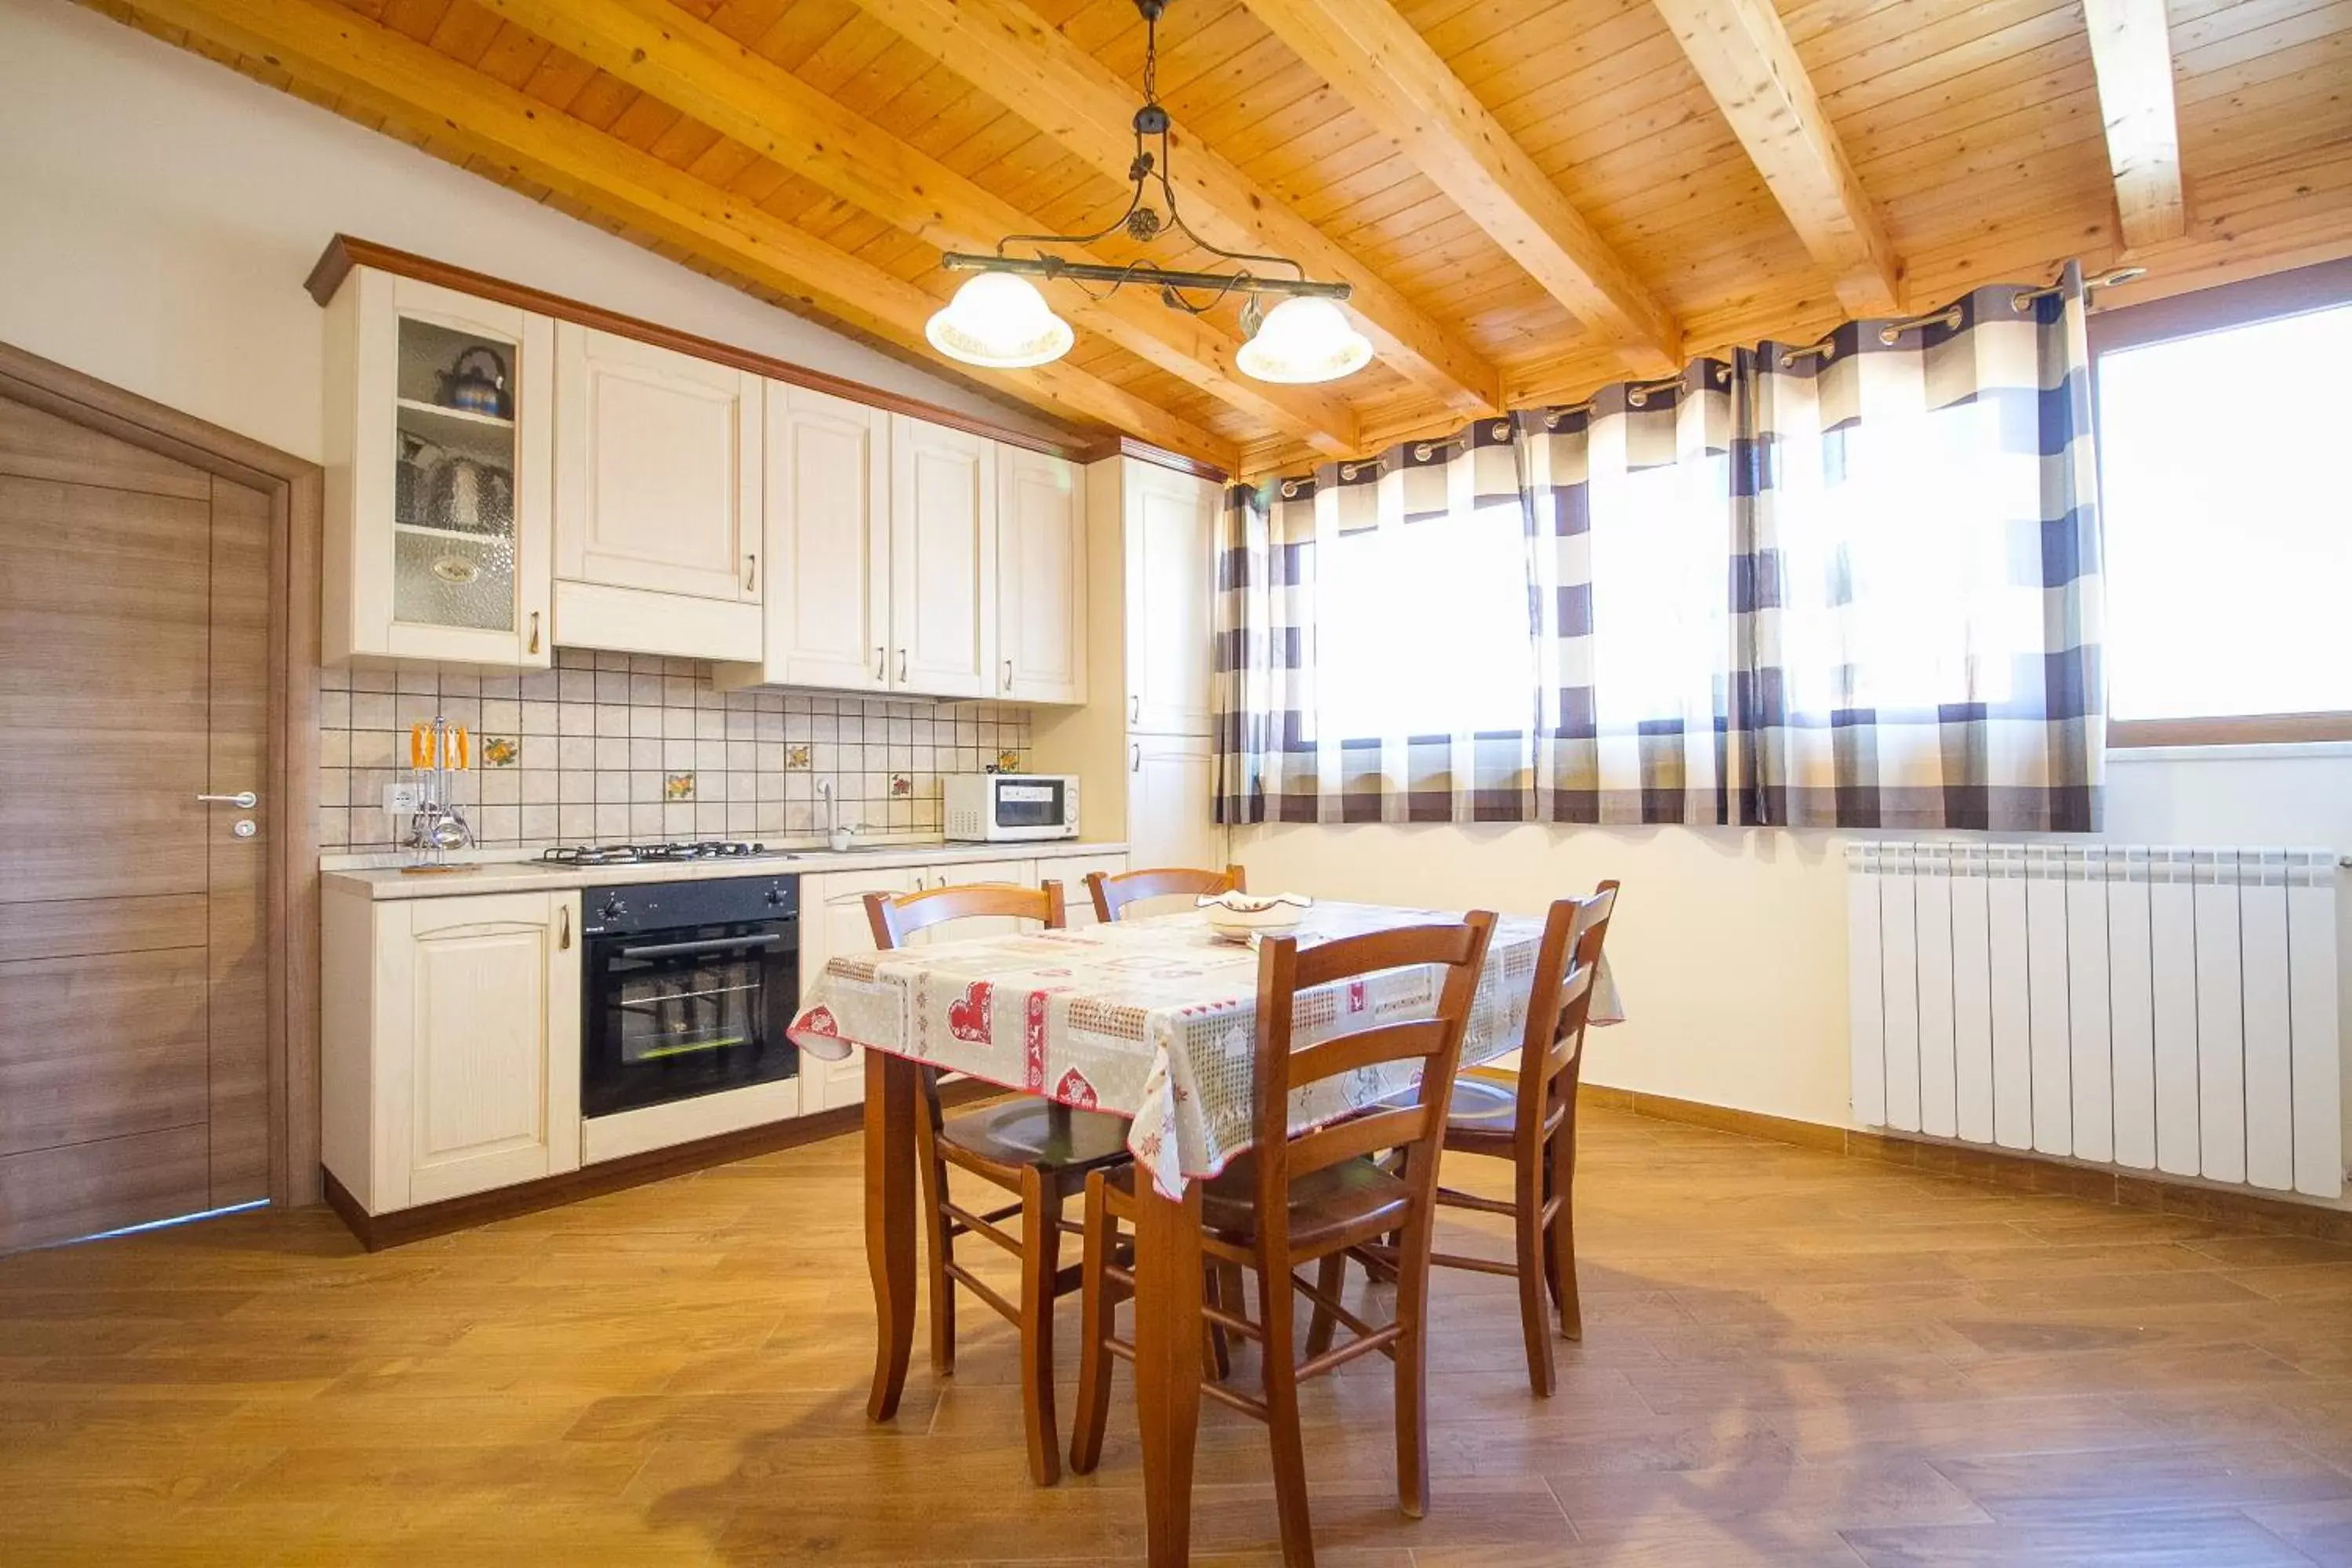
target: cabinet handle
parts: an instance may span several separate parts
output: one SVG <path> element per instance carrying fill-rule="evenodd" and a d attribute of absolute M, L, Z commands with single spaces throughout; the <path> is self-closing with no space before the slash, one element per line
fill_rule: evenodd
<path fill-rule="evenodd" d="M 558 907 L 558 940 L 557 946 L 559 951 L 568 951 L 572 943 L 568 903 Z"/>
<path fill-rule="evenodd" d="M 902 683 L 908 679 L 908 657 L 906 648 L 902 647 L 898 650 L 898 679 Z"/>
<path fill-rule="evenodd" d="M 1139 773 L 1140 763 L 1140 747 L 1139 743 L 1131 745 L 1130 773 Z"/>
<path fill-rule="evenodd" d="M 1003 661 L 1004 673 L 1003 678 L 1003 689 L 1009 693 L 1013 686 L 1013 662 L 1010 658 Z"/>
<path fill-rule="evenodd" d="M 755 552 L 747 555 L 747 565 L 744 583 L 744 592 L 749 593 L 756 592 L 758 558 Z"/>
<path fill-rule="evenodd" d="M 1130 700 L 1130 724 L 1139 723 L 1140 710 L 1140 694 L 1131 694 Z"/>
<path fill-rule="evenodd" d="M 887 647 L 877 647 L 877 663 L 876 679 L 878 685 L 887 681 Z"/>
<path fill-rule="evenodd" d="M 532 612 L 530 616 L 530 629 L 527 651 L 535 655 L 540 651 L 541 642 L 541 612 Z"/>

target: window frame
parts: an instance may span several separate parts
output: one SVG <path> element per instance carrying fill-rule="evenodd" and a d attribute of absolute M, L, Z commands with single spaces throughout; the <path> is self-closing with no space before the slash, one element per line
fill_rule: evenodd
<path fill-rule="evenodd" d="M 2100 365 L 2106 353 L 2352 304 L 2352 258 L 2344 258 L 2190 291 L 2139 304 L 2094 311 L 2088 319 L 2094 438 L 2099 440 Z M 2352 741 L 2352 710 L 2315 712 L 2210 716 L 2134 721 L 2108 720 L 2105 743 L 2110 750 L 2228 745 L 2289 744 Z M 2099 497 L 2103 532 L 2109 515 L 2104 493 Z"/>

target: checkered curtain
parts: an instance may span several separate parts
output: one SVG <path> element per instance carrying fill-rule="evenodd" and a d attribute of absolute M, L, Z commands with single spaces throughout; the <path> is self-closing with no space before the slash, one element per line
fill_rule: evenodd
<path fill-rule="evenodd" d="M 1981 289 L 1922 323 L 1851 322 L 1819 345 L 1763 344 L 1692 364 L 1672 381 L 1610 386 L 1585 404 L 1480 421 L 1456 437 L 1231 492 L 1219 578 L 1220 822 L 1486 821 L 2085 830 L 2096 827 L 2104 760 L 2097 543 L 2083 288 L 2071 263 L 2056 289 Z M 1488 689 L 1476 726 L 1437 724 L 1402 694 L 1395 715 L 1337 698 L 1350 671 L 1318 672 L 1346 607 L 1327 596 L 1363 582 L 1339 566 L 1369 541 L 1411 563 L 1474 559 L 1525 597 L 1525 704 L 1504 717 Z M 1516 558 L 1479 553 L 1500 508 L 1514 507 L 1525 546 Z M 1465 620 L 1433 592 L 1425 616 Z"/>

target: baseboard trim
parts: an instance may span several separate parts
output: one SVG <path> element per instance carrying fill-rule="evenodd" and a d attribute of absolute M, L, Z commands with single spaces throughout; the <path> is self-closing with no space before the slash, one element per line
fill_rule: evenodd
<path fill-rule="evenodd" d="M 323 1173 L 326 1201 L 367 1250 L 373 1252 L 856 1131 L 862 1127 L 863 1105 L 851 1105 L 605 1161 L 570 1173 L 372 1216 L 330 1172 Z M 1005 1092 L 994 1085 L 970 1079 L 940 1085 L 941 1102 L 951 1107 L 996 1097 Z"/>
<path fill-rule="evenodd" d="M 2063 1194 L 2126 1208 L 2198 1218 L 2272 1233 L 2352 1243 L 2352 1211 L 2083 1164 L 2031 1153 L 1964 1145 L 1926 1138 L 1844 1129 L 1642 1092 L 1586 1084 L 1580 1087 L 1579 1101 L 1649 1117 L 1889 1163 L 2017 1190 Z"/>

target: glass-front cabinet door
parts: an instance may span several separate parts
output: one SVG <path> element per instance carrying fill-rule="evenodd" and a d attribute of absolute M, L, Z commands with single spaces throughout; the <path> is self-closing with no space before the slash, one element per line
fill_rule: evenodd
<path fill-rule="evenodd" d="M 331 663 L 358 655 L 429 658 L 515 668 L 546 668 L 551 658 L 552 323 L 545 317 L 418 280 L 359 267 L 346 279 L 329 307 L 328 524 L 323 656 Z"/>

